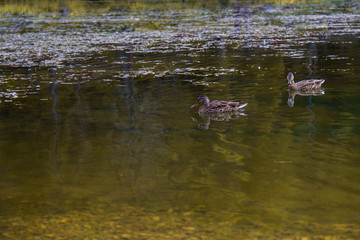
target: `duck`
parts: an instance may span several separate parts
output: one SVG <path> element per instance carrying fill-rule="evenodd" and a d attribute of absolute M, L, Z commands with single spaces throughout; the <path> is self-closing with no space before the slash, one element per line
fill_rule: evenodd
<path fill-rule="evenodd" d="M 198 112 L 201 114 L 214 114 L 230 112 L 236 111 L 246 106 L 248 104 L 246 103 L 242 103 L 234 101 L 215 100 L 211 102 L 209 98 L 205 95 L 200 95 L 197 99 L 195 103 L 190 107 L 193 108 L 199 105 L 200 104 L 204 104 L 199 107 Z"/>
<path fill-rule="evenodd" d="M 326 81 L 323 79 L 317 79 L 303 80 L 295 83 L 294 80 L 294 76 L 292 72 L 289 72 L 288 77 L 287 75 L 288 85 L 288 89 L 291 91 L 309 91 L 315 90 L 321 87 L 321 85 Z"/>

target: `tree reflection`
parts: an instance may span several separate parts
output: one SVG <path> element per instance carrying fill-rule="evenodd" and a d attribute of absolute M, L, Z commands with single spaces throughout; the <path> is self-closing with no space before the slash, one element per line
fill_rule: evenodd
<path fill-rule="evenodd" d="M 58 146 L 58 142 L 60 135 L 61 128 L 57 111 L 58 104 L 60 96 L 60 95 L 58 91 L 57 80 L 56 70 L 54 68 L 50 68 L 49 71 L 50 78 L 51 82 L 50 89 L 50 94 L 53 99 L 53 102 L 51 108 L 51 114 L 55 124 L 55 128 L 52 141 L 50 153 L 50 162 L 51 169 L 54 173 L 58 172 L 58 168 L 56 158 Z M 54 175 L 59 178 L 60 179 L 61 179 L 58 174 Z"/>

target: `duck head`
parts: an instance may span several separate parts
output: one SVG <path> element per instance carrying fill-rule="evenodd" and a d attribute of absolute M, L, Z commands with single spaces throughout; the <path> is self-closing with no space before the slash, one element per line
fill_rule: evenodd
<path fill-rule="evenodd" d="M 205 95 L 200 95 L 197 99 L 195 103 L 191 106 L 191 108 L 195 107 L 201 103 L 202 104 L 206 106 L 210 104 L 210 102 L 209 98 Z"/>
<path fill-rule="evenodd" d="M 287 75 L 288 85 L 294 84 L 294 76 L 292 72 L 289 72 L 288 77 Z"/>

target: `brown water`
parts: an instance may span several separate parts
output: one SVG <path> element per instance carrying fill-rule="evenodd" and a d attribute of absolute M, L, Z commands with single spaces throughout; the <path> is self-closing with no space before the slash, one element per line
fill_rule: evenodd
<path fill-rule="evenodd" d="M 57 29 L 46 27 L 43 33 L 33 30 L 20 34 L 13 30 L 11 21 L 19 21 L 16 17 L 3 18 L 4 25 L 9 24 L 2 38 L 8 48 L 2 48 L 1 82 L 0 123 L 0 239 L 257 239 L 356 239 L 360 237 L 360 89 L 359 81 L 360 65 L 359 19 L 358 8 L 354 7 L 351 17 L 345 13 L 334 13 L 333 18 L 342 19 L 342 26 L 325 31 L 322 20 L 315 21 L 319 15 L 304 15 L 314 20 L 315 29 L 303 32 L 272 33 L 264 26 L 249 25 L 248 32 L 264 32 L 262 39 L 233 37 L 232 33 L 240 30 L 219 20 L 234 16 L 203 10 L 180 12 L 182 30 L 163 32 L 165 27 L 152 31 L 119 32 L 119 36 L 129 36 L 128 46 L 116 38 L 110 45 L 102 44 L 94 45 L 96 51 L 89 51 L 86 41 L 79 45 L 64 45 L 69 51 L 58 49 L 60 43 L 42 51 L 49 59 L 41 61 L 41 56 L 31 58 L 31 49 L 43 35 L 55 34 L 53 39 L 69 34 L 60 30 L 70 23 L 75 32 L 80 31 L 92 20 L 97 21 L 104 16 L 92 16 L 87 20 L 72 18 L 54 20 Z M 244 111 L 230 119 L 203 119 L 191 106 L 200 94 L 207 94 L 211 99 L 240 100 L 248 103 Z M 316 96 L 295 96 L 292 108 L 288 105 L 287 74 L 294 71 L 296 81 L 308 78 L 322 78 L 326 80 L 323 86 L 324 94 Z M 214 19 L 209 24 L 215 28 L 202 32 L 203 39 L 185 39 L 178 36 L 201 26 L 201 19 Z M 253 11 L 250 18 L 238 17 L 242 21 L 275 21 L 279 13 L 269 16 Z M 19 43 L 7 41 L 16 35 L 26 44 L 22 50 L 10 51 Z M 110 37 L 106 22 L 97 39 Z M 136 41 L 143 38 L 146 33 L 154 45 L 146 45 Z M 156 13 L 150 11 L 143 15 L 132 14 L 140 19 L 147 18 Z M 90 30 L 82 39 L 91 39 L 95 31 Z M 300 13 L 294 16 L 284 14 L 287 18 L 305 18 Z M 318 32 L 320 28 L 328 34 L 324 40 Z M 221 35 L 217 34 L 224 29 L 233 29 Z M 301 24 L 290 28 L 297 29 L 305 26 Z M 16 58 L 13 54 L 18 52 L 22 57 Z M 36 26 L 37 16 L 31 21 Z M 272 35 L 282 35 L 275 40 Z"/>

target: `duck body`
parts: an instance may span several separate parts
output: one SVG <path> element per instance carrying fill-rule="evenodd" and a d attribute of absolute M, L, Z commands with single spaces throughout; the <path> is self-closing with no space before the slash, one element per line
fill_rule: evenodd
<path fill-rule="evenodd" d="M 242 103 L 234 101 L 230 101 L 216 100 L 210 102 L 209 98 L 205 95 L 200 95 L 197 99 L 195 103 L 191 106 L 191 108 L 195 107 L 200 104 L 204 104 L 199 107 L 198 113 L 212 114 L 223 113 L 236 111 L 246 106 L 248 104 L 246 103 Z"/>
<path fill-rule="evenodd" d="M 290 72 L 287 77 L 288 83 L 288 89 L 291 91 L 312 91 L 320 88 L 321 86 L 325 81 L 324 79 L 317 79 L 303 80 L 295 83 L 294 81 L 294 77 L 293 73 Z"/>

